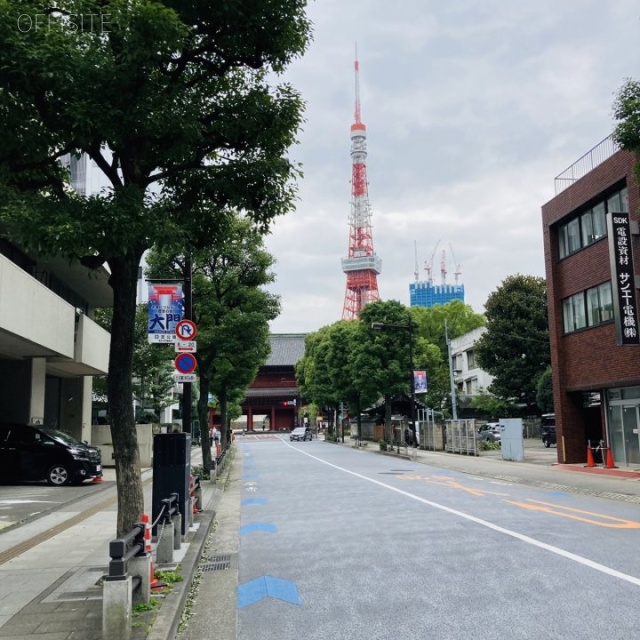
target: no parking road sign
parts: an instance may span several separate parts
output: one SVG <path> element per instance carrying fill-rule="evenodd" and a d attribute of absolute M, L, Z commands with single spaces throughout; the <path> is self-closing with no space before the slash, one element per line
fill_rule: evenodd
<path fill-rule="evenodd" d="M 196 325 L 193 321 L 184 319 L 177 323 L 175 330 L 176 335 L 179 340 L 186 341 L 193 341 L 197 333 L 197 329 Z"/>
<path fill-rule="evenodd" d="M 175 368 L 179 374 L 190 374 L 194 372 L 197 366 L 197 362 L 195 356 L 190 353 L 181 353 L 175 358 L 174 363 Z"/>

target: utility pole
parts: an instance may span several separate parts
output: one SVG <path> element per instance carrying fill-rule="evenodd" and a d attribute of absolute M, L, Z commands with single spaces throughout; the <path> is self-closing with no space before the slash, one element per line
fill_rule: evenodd
<path fill-rule="evenodd" d="M 452 406 L 452 414 L 453 420 L 457 420 L 457 407 L 456 392 L 451 348 L 451 342 L 448 336 L 448 323 L 445 317 L 445 337 L 447 346 L 450 378 L 450 390 Z"/>

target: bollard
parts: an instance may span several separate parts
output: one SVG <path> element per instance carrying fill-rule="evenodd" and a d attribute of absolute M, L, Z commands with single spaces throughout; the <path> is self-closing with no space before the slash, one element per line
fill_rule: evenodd
<path fill-rule="evenodd" d="M 131 624 L 133 600 L 132 589 L 132 576 L 127 576 L 120 580 L 105 581 L 103 587 L 102 638 L 107 639 L 130 640 L 132 631 Z"/>
<path fill-rule="evenodd" d="M 182 516 L 179 512 L 172 517 L 172 522 L 174 529 L 174 550 L 178 550 L 181 548 L 182 536 L 181 538 L 182 522 Z"/>
<path fill-rule="evenodd" d="M 173 524 L 169 519 L 169 522 L 162 525 L 160 529 L 160 533 L 158 537 L 156 549 L 156 560 L 158 564 L 169 564 L 173 563 L 173 557 L 175 529 Z"/>

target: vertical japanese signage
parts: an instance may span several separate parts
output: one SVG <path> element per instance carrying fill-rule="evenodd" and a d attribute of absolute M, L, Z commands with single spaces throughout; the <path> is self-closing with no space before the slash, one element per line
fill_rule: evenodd
<path fill-rule="evenodd" d="M 609 213 L 607 217 L 609 249 L 611 266 L 612 290 L 617 341 L 618 345 L 639 344 L 640 340 L 637 319 L 637 303 L 634 272 L 634 265 L 632 253 L 629 213 L 622 213 Z"/>
<path fill-rule="evenodd" d="M 157 283 L 149 283 L 148 310 L 148 343 L 174 343 L 177 339 L 175 330 L 183 315 L 183 302 L 182 285 L 174 283 L 161 284 Z"/>

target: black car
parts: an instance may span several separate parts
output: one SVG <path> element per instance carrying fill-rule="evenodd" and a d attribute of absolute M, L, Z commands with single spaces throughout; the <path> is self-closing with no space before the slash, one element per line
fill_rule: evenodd
<path fill-rule="evenodd" d="M 543 414 L 541 421 L 541 435 L 542 441 L 545 447 L 549 448 L 552 444 L 556 444 L 556 435 L 555 414 Z"/>
<path fill-rule="evenodd" d="M 80 442 L 65 433 L 46 427 L 22 424 L 2 424 L 0 428 L 0 480 L 5 482 L 46 480 L 50 485 L 81 484 L 84 480 L 102 477 L 101 454 L 99 449 Z"/>

